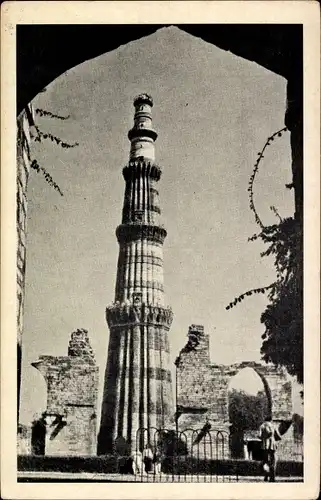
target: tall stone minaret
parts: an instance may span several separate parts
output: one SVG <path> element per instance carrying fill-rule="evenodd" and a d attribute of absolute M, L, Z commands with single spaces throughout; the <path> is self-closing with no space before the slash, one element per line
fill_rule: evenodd
<path fill-rule="evenodd" d="M 127 135 L 131 143 L 129 162 L 122 171 L 125 181 L 125 192 L 121 225 L 117 226 L 116 234 L 119 244 L 119 253 L 115 294 L 115 302 L 107 308 L 106 313 L 110 334 L 98 446 L 98 454 L 112 453 L 115 449 L 115 441 L 117 437 L 124 438 L 130 450 L 135 450 L 137 441 L 140 447 L 145 445 L 151 428 L 165 428 L 173 417 L 172 387 L 169 352 L 168 332 L 172 321 L 172 310 L 165 306 L 163 276 L 163 244 L 167 233 L 160 221 L 160 210 L 157 184 L 161 176 L 161 169 L 155 162 L 155 154 L 154 143 L 158 135 L 153 128 L 151 110 L 154 103 L 150 95 L 142 94 L 134 99 L 135 112 L 134 125 Z M 137 438 L 137 430 L 145 428 L 146 432 L 138 434 L 145 439 Z"/>

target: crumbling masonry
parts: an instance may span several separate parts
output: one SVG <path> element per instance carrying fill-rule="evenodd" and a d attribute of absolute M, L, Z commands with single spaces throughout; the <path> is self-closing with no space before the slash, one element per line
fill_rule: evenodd
<path fill-rule="evenodd" d="M 44 416 L 46 430 L 45 455 L 96 455 L 96 449 L 97 393 L 98 389 L 98 369 L 86 330 L 80 329 L 71 334 L 68 351 L 68 356 L 40 356 L 39 361 L 31 364 L 38 369 L 44 377 L 47 385 L 47 406 Z"/>
<path fill-rule="evenodd" d="M 229 433 L 230 425 L 228 407 L 228 388 L 231 378 L 244 368 L 248 367 L 253 369 L 260 377 L 263 383 L 269 403 L 269 408 L 273 421 L 277 423 L 292 419 L 292 386 L 288 379 L 285 371 L 272 365 L 264 365 L 254 362 L 245 362 L 229 365 L 211 363 L 209 352 L 209 336 L 201 325 L 193 325 L 189 327 L 188 341 L 176 361 L 177 377 L 177 396 L 178 424 L 180 431 L 188 428 L 195 429 L 200 429 L 206 422 L 210 423 L 212 429 L 217 429 Z M 292 458 L 291 451 L 291 443 L 293 439 L 293 433 L 291 428 L 284 436 L 279 447 L 290 451 L 282 454 L 283 458 Z"/>

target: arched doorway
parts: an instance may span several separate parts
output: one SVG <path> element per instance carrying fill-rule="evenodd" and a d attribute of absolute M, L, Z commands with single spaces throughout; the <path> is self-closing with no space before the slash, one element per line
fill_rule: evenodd
<path fill-rule="evenodd" d="M 38 370 L 34 370 L 32 367 L 28 367 L 29 375 L 29 379 L 34 383 L 30 384 L 34 391 L 36 391 L 37 397 L 37 412 L 33 416 L 31 424 L 31 453 L 34 455 L 45 455 L 46 433 L 46 423 L 45 412 L 47 404 L 47 385 L 43 377 Z M 30 388 L 26 386 L 26 396 L 30 397 L 28 393 Z"/>
<path fill-rule="evenodd" d="M 36 417 L 32 423 L 31 438 L 31 453 L 34 455 L 45 455 L 46 428 L 46 421 L 44 413 L 38 418 Z"/>
<path fill-rule="evenodd" d="M 246 367 L 239 370 L 230 380 L 228 386 L 228 407 L 230 426 L 230 449 L 231 457 L 241 459 L 254 458 L 258 458 L 259 450 L 259 427 L 268 416 L 271 416 L 272 408 L 272 403 L 270 390 L 266 381 L 254 368 Z"/>

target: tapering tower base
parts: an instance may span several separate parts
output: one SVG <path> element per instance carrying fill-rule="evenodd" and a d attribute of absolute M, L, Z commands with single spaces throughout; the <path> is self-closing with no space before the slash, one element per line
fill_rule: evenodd
<path fill-rule="evenodd" d="M 172 320 L 172 309 L 143 304 L 119 304 L 107 308 L 107 319 L 110 330 L 110 336 L 107 367 L 105 377 L 105 390 L 99 439 L 98 454 L 115 453 L 118 441 L 120 437 L 126 445 L 128 453 L 138 448 L 142 449 L 144 445 L 148 444 L 149 434 L 154 428 L 166 428 L 173 418 L 172 384 L 170 367 L 168 333 Z M 146 431 L 137 433 L 139 429 Z"/>
<path fill-rule="evenodd" d="M 116 234 L 119 245 L 119 253 L 114 304 L 107 308 L 106 313 L 110 334 L 103 400 L 100 431 L 98 439 L 98 454 L 118 452 L 127 454 L 150 443 L 149 439 L 153 429 L 166 427 L 174 417 L 170 366 L 168 333 L 172 320 L 172 310 L 165 305 L 163 271 L 163 245 L 167 232 L 160 222 L 159 194 L 157 184 L 161 176 L 161 167 L 155 164 L 154 143 L 158 135 L 152 127 L 151 110 L 153 103 L 150 95 L 142 94 L 134 100 L 135 111 L 134 124 L 128 135 L 131 142 L 129 163 L 123 168 L 123 176 L 126 184 L 121 224 L 117 227 Z"/>

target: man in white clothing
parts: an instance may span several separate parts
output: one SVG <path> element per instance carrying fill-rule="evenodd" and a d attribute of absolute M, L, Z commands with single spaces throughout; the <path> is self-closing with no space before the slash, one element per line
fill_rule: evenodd
<path fill-rule="evenodd" d="M 136 451 L 131 455 L 132 463 L 133 474 L 135 475 L 139 474 L 143 472 L 143 463 L 142 454 L 140 451 Z"/>

